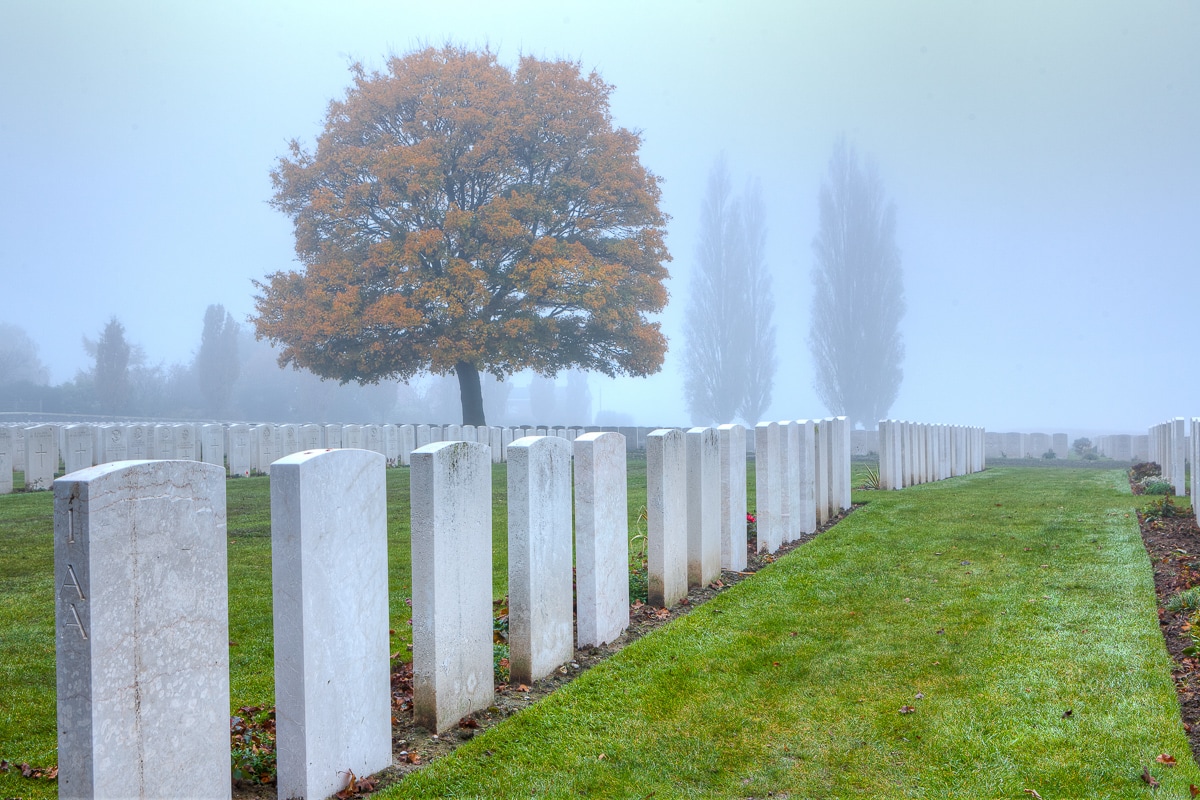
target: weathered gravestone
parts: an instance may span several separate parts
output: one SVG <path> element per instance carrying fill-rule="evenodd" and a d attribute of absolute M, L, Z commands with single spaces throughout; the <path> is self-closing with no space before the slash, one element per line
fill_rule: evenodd
<path fill-rule="evenodd" d="M 153 458 L 153 427 L 141 424 L 135 424 L 127 427 L 127 454 L 128 460 L 140 460 Z"/>
<path fill-rule="evenodd" d="M 198 442 L 194 425 L 188 424 L 174 425 L 175 453 L 175 458 L 182 460 L 200 460 L 197 446 Z"/>
<path fill-rule="evenodd" d="M 657 429 L 646 436 L 647 484 L 647 559 L 648 601 L 652 606 L 671 607 L 687 595 L 687 524 L 685 436 L 679 429 Z"/>
<path fill-rule="evenodd" d="M 400 439 L 398 427 L 393 424 L 386 424 L 381 426 L 381 432 L 383 448 L 382 452 L 385 457 L 388 467 L 394 467 L 400 465 L 401 461 L 400 452 Z"/>
<path fill-rule="evenodd" d="M 323 427 L 322 433 L 323 439 L 323 447 L 331 449 L 336 449 L 342 447 L 342 434 L 343 426 L 339 424 L 328 424 Z"/>
<path fill-rule="evenodd" d="M 305 424 L 300 426 L 299 431 L 299 446 L 301 451 L 324 449 L 324 439 L 322 427 L 316 424 Z"/>
<path fill-rule="evenodd" d="M 814 499 L 816 520 L 819 526 L 827 523 L 830 518 L 830 478 L 832 474 L 830 464 L 830 455 L 829 451 L 831 427 L 829 419 L 821 419 L 816 422 L 814 441 Z"/>
<path fill-rule="evenodd" d="M 624 437 L 617 433 L 594 433 L 581 436 L 573 442 L 574 462 L 577 610 L 577 643 L 580 648 L 614 641 L 629 625 L 628 532 L 626 445 Z"/>
<path fill-rule="evenodd" d="M 0 494 L 10 494 L 13 490 L 13 462 L 12 429 L 0 425 Z"/>
<path fill-rule="evenodd" d="M 159 424 L 152 427 L 153 436 L 152 443 L 152 458 L 159 459 L 174 459 L 176 455 L 175 448 L 175 430 L 173 425 Z"/>
<path fill-rule="evenodd" d="M 346 787 L 348 769 L 361 778 L 391 765 L 391 716 L 385 460 L 382 454 L 364 450 L 308 450 L 286 456 L 270 465 L 278 795 L 285 798 L 325 798 Z"/>
<path fill-rule="evenodd" d="M 534 683 L 571 658 L 574 652 L 572 597 L 572 446 L 562 439 L 547 437 L 520 438 L 510 445 L 507 475 L 508 501 L 508 556 L 510 677 L 514 683 Z"/>
<path fill-rule="evenodd" d="M 25 472 L 25 428 L 19 424 L 15 426 L 9 426 L 11 437 L 11 448 L 12 463 L 14 471 Z"/>
<path fill-rule="evenodd" d="M 780 473 L 781 461 L 781 440 L 778 422 L 759 422 L 755 428 L 756 528 L 758 552 L 774 553 L 782 544 L 782 477 Z"/>
<path fill-rule="evenodd" d="M 415 723 L 435 732 L 445 731 L 464 716 L 491 705 L 494 698 L 493 670 L 491 461 L 489 448 L 475 442 L 441 442 L 420 448 L 413 452 L 411 471 L 411 518 L 414 699 Z"/>
<path fill-rule="evenodd" d="M 64 472 L 68 474 L 93 466 L 94 438 L 91 426 L 87 425 L 73 425 L 65 427 L 66 437 L 66 448 L 63 454 Z"/>
<path fill-rule="evenodd" d="M 747 563 L 746 441 L 746 430 L 741 424 L 722 424 L 718 429 L 721 494 L 721 567 L 736 571 L 744 571 Z"/>
<path fill-rule="evenodd" d="M 233 477 L 248 477 L 253 469 L 255 463 L 252 431 L 250 426 L 242 424 L 233 424 L 227 430 L 227 446 L 229 474 Z"/>
<path fill-rule="evenodd" d="M 116 425 L 101 426 L 100 439 L 103 443 L 103 453 L 99 454 L 100 463 L 109 463 L 120 461 L 129 460 L 128 451 L 128 431 L 124 426 Z"/>
<path fill-rule="evenodd" d="M 719 439 L 716 429 L 709 427 L 696 427 L 689 430 L 685 435 L 687 512 L 687 581 L 689 586 L 706 586 L 719 578 L 721 573 L 721 485 Z"/>
<path fill-rule="evenodd" d="M 59 797 L 160 797 L 227 798 L 231 797 L 225 491 L 224 471 L 206 463 L 174 461 L 122 462 L 91 467 L 54 482 L 54 519 L 57 667 Z"/>
<path fill-rule="evenodd" d="M 798 487 L 798 508 L 799 528 L 801 534 L 812 534 L 817 529 L 814 481 L 815 477 L 816 425 L 812 420 L 799 420 L 800 453 L 798 461 L 799 472 Z"/>
<path fill-rule="evenodd" d="M 410 465 L 411 455 L 412 451 L 416 448 L 416 432 L 414 426 L 409 424 L 404 424 L 398 427 L 399 453 L 399 463 L 405 466 Z"/>
<path fill-rule="evenodd" d="M 57 432 L 55 426 L 43 425 L 25 429 L 26 454 L 25 459 L 26 467 L 24 477 L 26 491 L 50 490 L 58 466 L 59 458 Z"/>
<path fill-rule="evenodd" d="M 199 460 L 220 467 L 223 471 L 226 467 L 225 454 L 225 431 L 223 425 L 211 423 L 200 425 L 199 441 L 200 449 Z"/>

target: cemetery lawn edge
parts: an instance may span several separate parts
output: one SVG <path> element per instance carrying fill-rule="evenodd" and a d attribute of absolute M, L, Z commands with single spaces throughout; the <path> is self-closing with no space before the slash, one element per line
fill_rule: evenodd
<path fill-rule="evenodd" d="M 1200 775 L 1184 734 L 1158 622 L 1151 572 L 1123 472 L 1002 468 L 894 492 L 855 492 L 855 501 L 867 505 L 824 534 L 660 631 L 643 638 L 549 697 L 382 792 L 383 797 L 577 795 L 676 797 L 680 796 L 917 797 L 1047 797 L 1186 797 Z M 1157 757 L 1172 756 L 1179 766 L 1169 767 Z M 1162 784 L 1154 791 L 1143 774 Z"/>

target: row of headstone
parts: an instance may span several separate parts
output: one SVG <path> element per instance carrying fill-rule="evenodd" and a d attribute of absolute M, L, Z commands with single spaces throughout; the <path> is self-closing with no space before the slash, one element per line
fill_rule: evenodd
<path fill-rule="evenodd" d="M 229 796 L 229 700 L 225 498 L 225 471 L 216 465 L 178 460 L 105 463 L 55 480 L 55 558 L 60 790 L 64 796 Z M 343 788 L 347 769 L 363 776 L 391 764 L 385 457 L 363 449 L 313 449 L 285 456 L 270 464 L 279 793 L 288 797 L 326 797 Z M 575 646 L 598 645 L 616 639 L 629 624 L 626 447 L 623 437 L 612 432 L 580 435 L 573 443 L 557 437 L 523 437 L 509 444 L 509 563 L 511 668 L 514 679 L 532 683 L 571 658 Z M 439 732 L 493 701 L 491 447 L 479 442 L 437 442 L 411 452 L 414 696 L 417 722 Z"/>
<path fill-rule="evenodd" d="M 1184 496 L 1187 490 L 1186 471 L 1186 462 L 1189 453 L 1187 439 L 1187 431 L 1185 419 L 1180 416 L 1149 428 L 1149 460 L 1160 465 L 1161 473 L 1170 483 L 1176 496 Z"/>
<path fill-rule="evenodd" d="M 652 428 L 570 428 L 469 426 L 465 425 L 219 424 L 141 424 L 0 426 L 0 493 L 11 492 L 13 472 L 24 472 L 27 490 L 48 489 L 55 475 L 122 460 L 195 460 L 226 467 L 231 477 L 265 473 L 274 461 L 293 453 L 317 449 L 364 449 L 382 453 L 388 466 L 408 465 L 412 451 L 427 444 L 445 441 L 468 441 L 488 445 L 493 463 L 507 461 L 509 444 L 525 436 L 550 436 L 571 441 L 589 432 L 621 432 L 630 451 L 643 450 Z"/>
<path fill-rule="evenodd" d="M 1150 450 L 1149 435 L 1113 434 L 1115 435 L 1101 435 L 1095 438 L 1093 445 L 1097 453 L 1114 460 L 1123 461 L 1140 462 L 1148 459 Z"/>
<path fill-rule="evenodd" d="M 881 489 L 893 490 L 982 471 L 985 467 L 985 429 L 978 427 L 887 420 L 879 422 L 880 444 L 879 479 Z"/>
<path fill-rule="evenodd" d="M 984 457 L 990 459 L 1007 459 L 1044 458 L 1048 452 L 1052 452 L 1055 458 L 1066 459 L 1069 455 L 1069 436 L 1065 433 L 1047 434 L 1043 433 L 997 432 L 986 432 L 983 439 Z"/>
<path fill-rule="evenodd" d="M 1196 502 L 1200 495 L 1200 471 L 1197 467 L 1200 463 L 1200 418 L 1192 417 L 1190 427 L 1190 434 L 1188 438 L 1188 457 L 1192 466 L 1190 473 L 1190 490 L 1193 512 L 1198 524 L 1200 524 L 1200 502 Z"/>

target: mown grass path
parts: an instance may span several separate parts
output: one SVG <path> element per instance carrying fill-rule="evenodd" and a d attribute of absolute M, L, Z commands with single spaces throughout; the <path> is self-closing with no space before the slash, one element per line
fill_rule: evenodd
<path fill-rule="evenodd" d="M 791 797 L 952 798 L 1051 798 L 1190 797 L 1189 785 L 1200 780 L 1183 733 L 1157 618 L 1150 570 L 1133 515 L 1134 502 L 1119 472 L 1004 468 L 897 492 L 855 493 L 868 505 L 810 543 L 661 631 L 644 638 L 550 697 L 385 792 L 385 796 L 494 796 L 733 797 L 788 793 Z M 1154 791 L 1142 778 L 1144 767 L 1162 786 Z M 1173 769 L 1155 761 L 1162 753 L 1178 759 Z"/>

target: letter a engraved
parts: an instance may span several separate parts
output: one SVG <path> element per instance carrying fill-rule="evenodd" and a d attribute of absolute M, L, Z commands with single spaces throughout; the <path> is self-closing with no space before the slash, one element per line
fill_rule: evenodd
<path fill-rule="evenodd" d="M 68 580 L 62 584 L 62 589 L 73 588 L 81 601 L 86 600 L 84 593 L 83 593 L 72 565 L 68 565 Z"/>
<path fill-rule="evenodd" d="M 73 622 L 69 621 L 64 624 L 64 628 L 77 627 L 83 640 L 87 640 L 88 638 L 86 631 L 82 623 L 82 621 L 74 605 L 69 603 L 69 607 L 74 620 Z"/>

